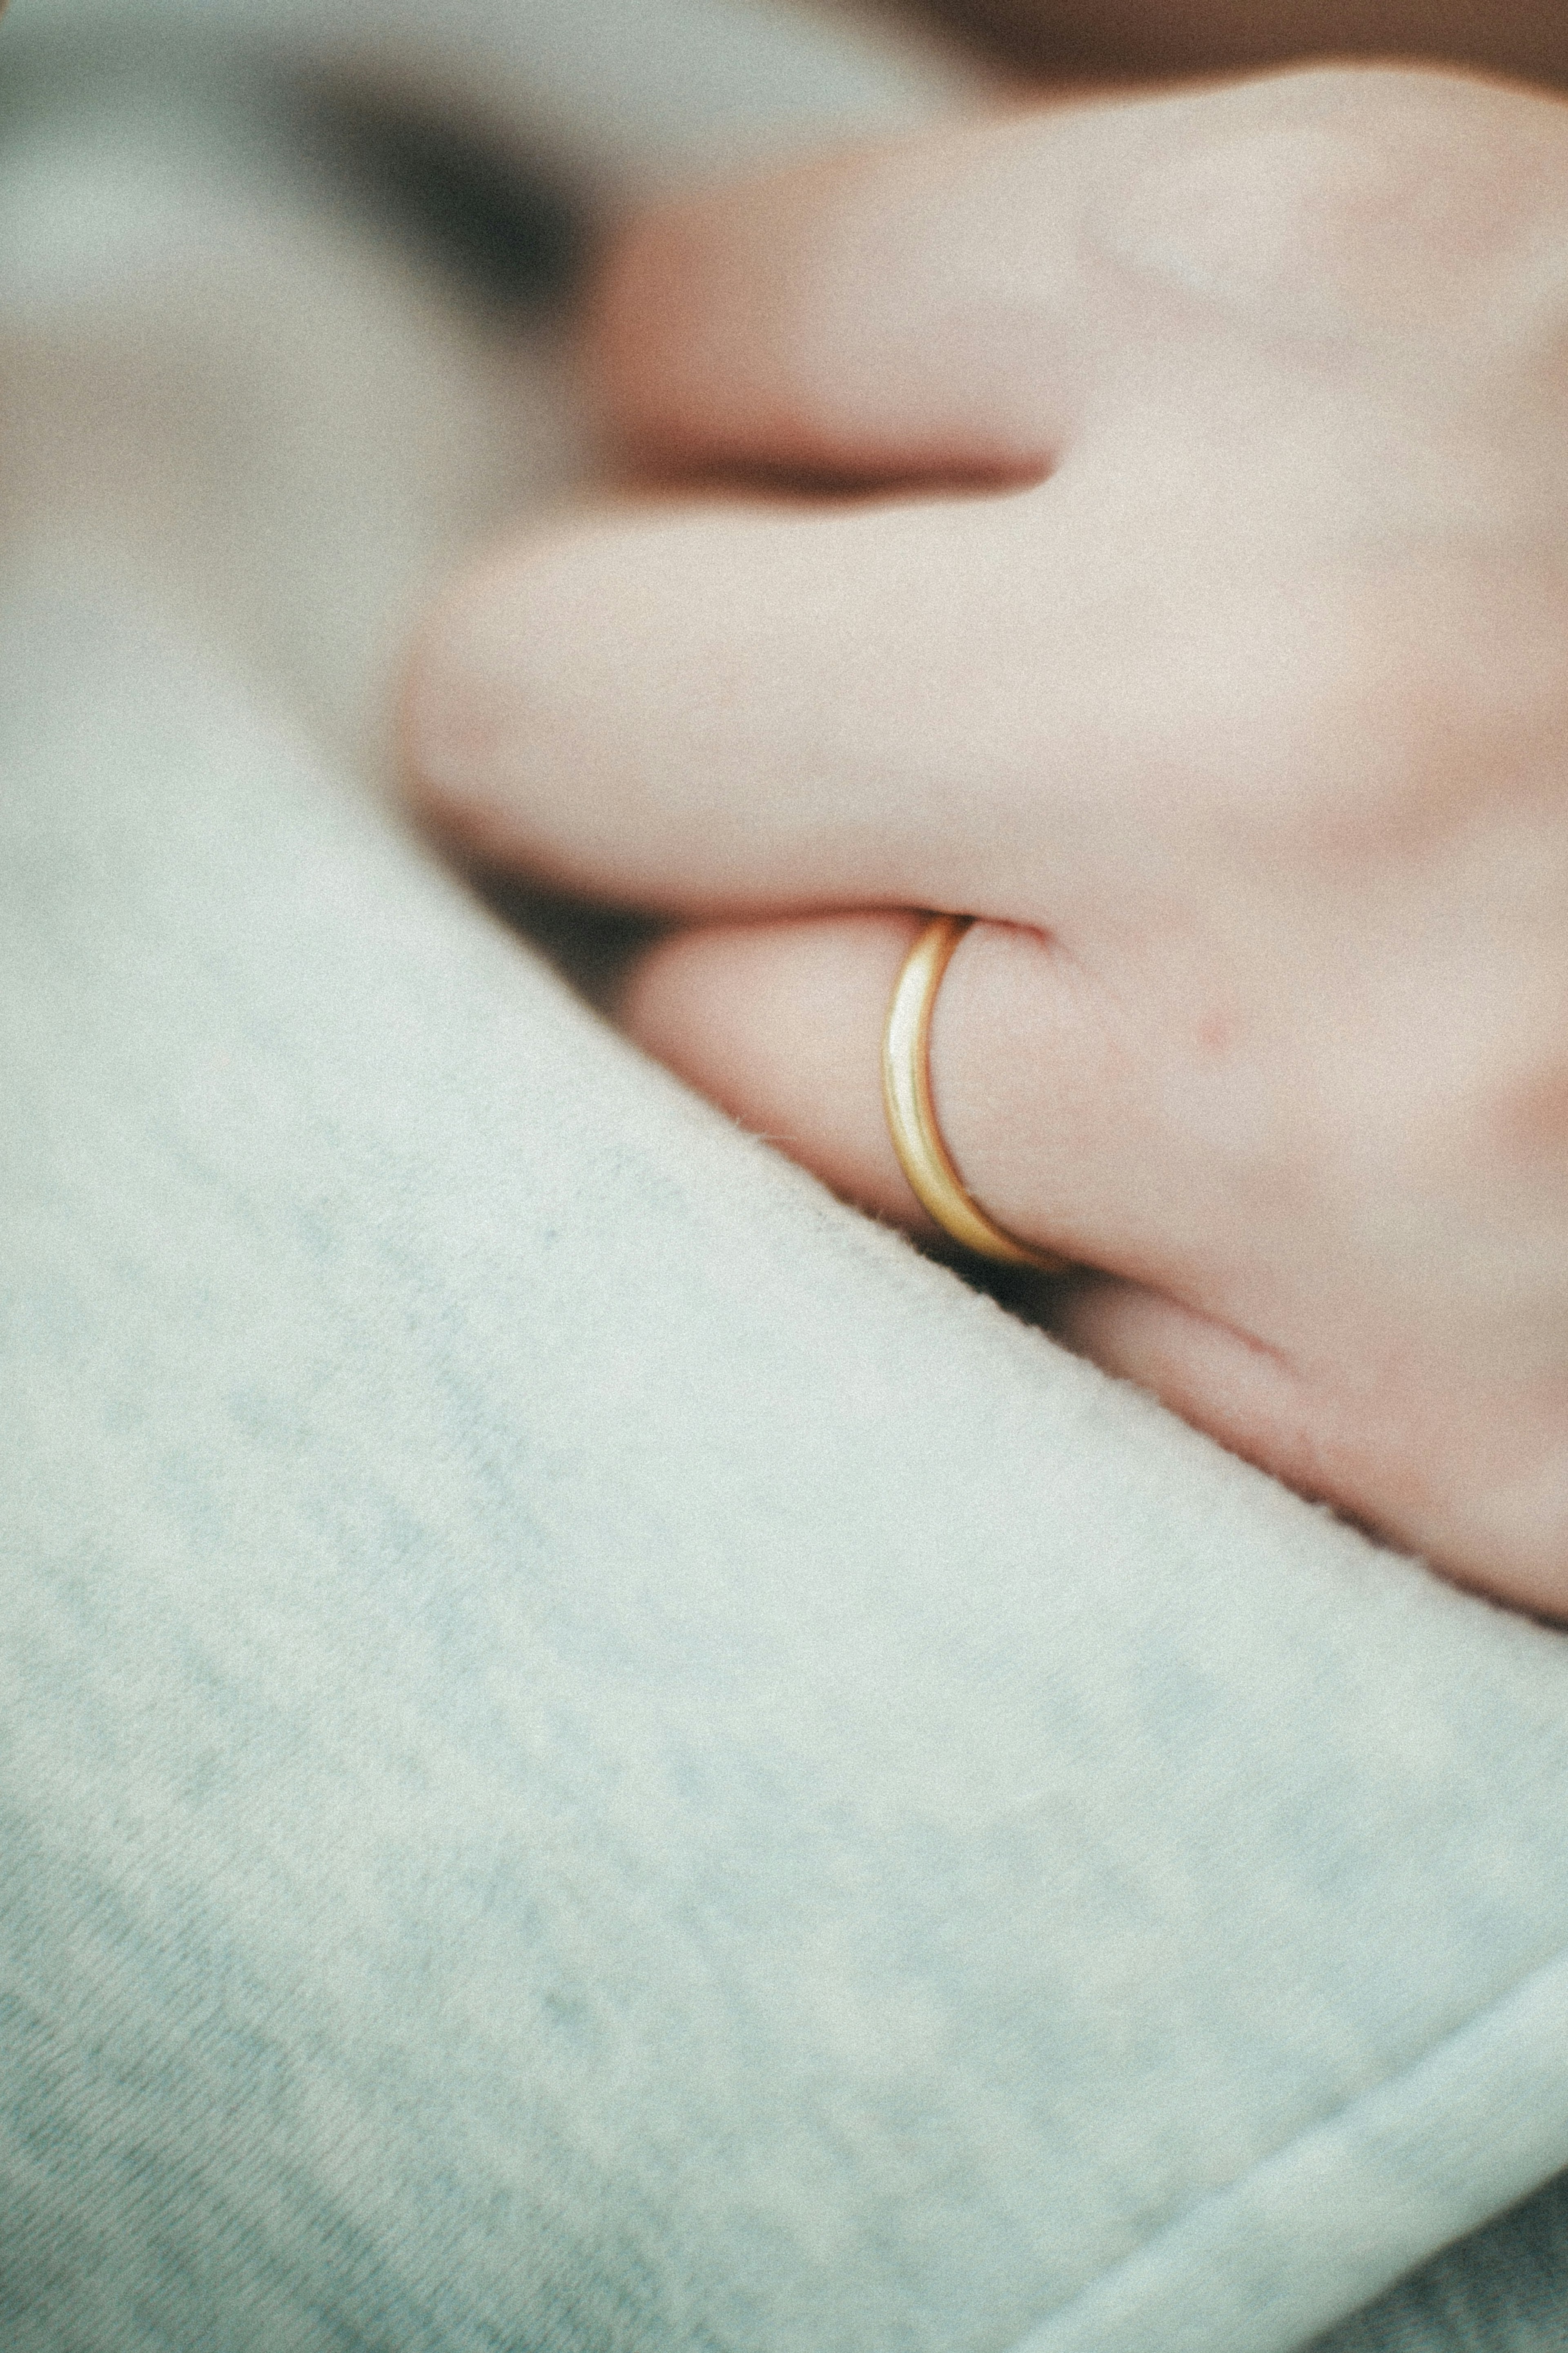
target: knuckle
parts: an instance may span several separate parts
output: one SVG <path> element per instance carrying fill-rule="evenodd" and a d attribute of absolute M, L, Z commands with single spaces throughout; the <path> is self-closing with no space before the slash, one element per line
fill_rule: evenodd
<path fill-rule="evenodd" d="M 1542 228 L 1568 228 L 1568 108 L 1553 97 L 1500 88 L 1458 72 L 1393 67 L 1329 65 L 1175 104 L 1169 131 L 1114 214 L 1109 240 L 1120 259 L 1203 303 L 1289 332 L 1384 337 L 1472 313 L 1479 289 L 1510 287 L 1525 298 L 1546 290 Z"/>
<path fill-rule="evenodd" d="M 1465 1129 L 1483 1177 L 1494 1183 L 1498 1168 L 1532 1177 L 1554 1176 L 1559 1208 L 1568 1187 L 1568 1054 L 1563 1044 L 1564 1017 L 1568 1015 L 1568 989 L 1560 975 L 1555 989 L 1557 1019 L 1548 1027 L 1529 1018 L 1534 1007 L 1522 1008 L 1523 1018 L 1509 1024 L 1509 1051 L 1476 1057 Z"/>
<path fill-rule="evenodd" d="M 1290 628 L 1277 625 L 1252 668 L 1254 723 L 1243 735 L 1257 815 L 1318 873 L 1371 878 L 1402 871 L 1412 859 L 1484 855 L 1514 890 L 1531 889 L 1530 859 L 1558 829 L 1544 814 L 1560 807 L 1568 785 L 1568 581 L 1523 566 L 1516 573 L 1423 549 L 1403 568 L 1379 567 L 1367 578 L 1299 586 L 1289 608 Z M 1476 613 L 1489 615 L 1488 631 L 1477 633 Z M 1490 868 L 1476 882 L 1491 887 Z"/>

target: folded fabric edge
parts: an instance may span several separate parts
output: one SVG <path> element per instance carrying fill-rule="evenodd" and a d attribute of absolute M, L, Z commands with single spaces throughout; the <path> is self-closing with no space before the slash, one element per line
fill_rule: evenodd
<path fill-rule="evenodd" d="M 1290 2353 L 1373 2300 L 1421 2263 L 1524 2199 L 1568 2164 L 1568 1952 L 1563 1950 L 1396 2075 L 1380 2083 L 1199 2201 L 1014 2345 L 1012 2353 Z"/>

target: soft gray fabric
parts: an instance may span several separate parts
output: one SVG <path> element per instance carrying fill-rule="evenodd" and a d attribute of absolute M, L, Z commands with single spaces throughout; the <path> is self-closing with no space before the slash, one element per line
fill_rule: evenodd
<path fill-rule="evenodd" d="M 34 575 L 10 592 L 0 865 L 5 1569 L 4 2272 L 8 2348 L 589 2347 L 1258 2353 L 1295 2345 L 1567 2161 L 1568 1666 L 1561 1639 L 1452 1593 L 1314 1514 L 863 1224 L 637 1063 L 373 812 L 341 796 L 220 680 L 81 586 Z"/>
<path fill-rule="evenodd" d="M 1441 2255 L 1365 2311 L 1317 2342 L 1310 2353 L 1560 2353 L 1568 2340 L 1568 2179 L 1561 2178 L 1486 2230 Z"/>
<path fill-rule="evenodd" d="M 367 55 L 378 78 L 395 77 L 474 117 L 535 156 L 542 148 L 589 183 L 645 187 L 691 174 L 741 166 L 818 139 L 907 129 L 931 120 L 984 82 L 949 48 L 924 45 L 870 9 L 781 0 L 451 0 L 436 9 L 418 0 L 12 0 L 9 55 L 26 61 L 35 45 L 63 39 L 88 56 L 106 39 L 156 38 L 197 53 L 225 36 L 259 59 L 363 70 Z"/>

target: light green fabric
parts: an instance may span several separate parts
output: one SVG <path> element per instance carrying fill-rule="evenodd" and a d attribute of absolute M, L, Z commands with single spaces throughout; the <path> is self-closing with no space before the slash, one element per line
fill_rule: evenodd
<path fill-rule="evenodd" d="M 0 2339 L 10 2353 L 723 2348 L 726 2353 L 1268 2353 L 1300 2344 L 1568 2163 L 1568 1655 L 1561 1640 L 1378 1554 L 843 1210 L 620 1048 L 465 896 L 180 641 L 125 617 L 134 595 L 41 572 L 13 580 L 5 628 L 0 851 Z"/>
<path fill-rule="evenodd" d="M 1560 2353 L 1568 2340 L 1568 2180 L 1561 2178 L 1483 2232 L 1452 2248 L 1370 2307 L 1317 2342 L 1311 2353 Z"/>

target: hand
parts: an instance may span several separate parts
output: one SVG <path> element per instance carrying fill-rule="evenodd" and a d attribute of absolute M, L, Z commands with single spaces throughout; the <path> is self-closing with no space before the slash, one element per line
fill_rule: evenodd
<path fill-rule="evenodd" d="M 662 467 L 837 479 L 840 496 L 704 494 L 582 520 L 495 556 L 430 624 L 409 696 L 410 754 L 430 807 L 489 857 L 564 887 L 687 919 L 636 974 L 626 1018 L 652 1050 L 857 1200 L 920 1225 L 880 1125 L 877 1051 L 887 996 L 920 906 L 975 913 L 938 1000 L 931 1069 L 942 1130 L 970 1187 L 999 1223 L 1100 1271 L 1068 1295 L 1068 1336 L 1239 1451 L 1473 1582 L 1547 1610 L 1568 1610 L 1568 106 L 1450 76 L 1347 69 L 963 128 L 687 204 L 635 229 L 609 272 L 596 347 L 608 397 L 636 453 Z"/>

